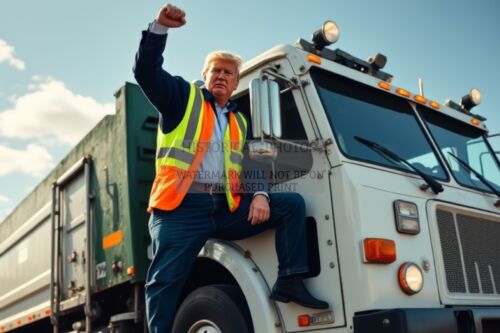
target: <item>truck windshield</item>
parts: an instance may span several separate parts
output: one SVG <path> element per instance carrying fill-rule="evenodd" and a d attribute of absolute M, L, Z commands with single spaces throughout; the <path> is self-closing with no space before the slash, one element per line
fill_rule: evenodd
<path fill-rule="evenodd" d="M 500 191 L 500 169 L 498 160 L 484 136 L 485 133 L 479 129 L 422 106 L 418 104 L 417 109 L 428 126 L 432 136 L 433 136 L 457 182 L 464 186 L 491 192 L 491 190 L 472 172 L 462 165 L 454 158 L 449 153 L 453 154 L 466 163 L 472 168 L 483 176 L 493 186 Z"/>
<path fill-rule="evenodd" d="M 377 143 L 385 147 L 406 160 L 423 173 L 438 179 L 447 180 L 448 176 L 444 170 L 423 131 L 408 101 L 386 93 L 380 90 L 323 70 L 318 68 L 312 68 L 311 74 L 314 81 L 340 149 L 348 157 L 394 168 L 407 172 L 412 172 L 403 164 L 384 157 L 354 138 L 358 136 Z"/>

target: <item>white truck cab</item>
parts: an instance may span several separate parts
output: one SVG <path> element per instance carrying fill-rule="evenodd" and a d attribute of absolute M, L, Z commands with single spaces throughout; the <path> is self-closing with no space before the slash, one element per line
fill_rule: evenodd
<path fill-rule="evenodd" d="M 379 54 L 365 62 L 342 51 L 325 48 L 328 43 L 337 40 L 338 31 L 334 23 L 329 21 L 314 35 L 313 43 L 301 40 L 294 46 L 287 45 L 277 46 L 245 64 L 234 98 L 243 111 L 252 114 L 254 141 L 250 144 L 253 158 L 272 164 L 271 191 L 296 191 L 306 200 L 311 277 L 305 282 L 314 295 L 329 302 L 329 311 L 317 311 L 289 303 L 275 303 L 267 298 L 276 277 L 277 260 L 274 251 L 274 233 L 270 232 L 239 242 L 209 241 L 200 254 L 200 258 L 216 262 L 228 270 L 241 290 L 251 318 L 251 329 L 258 333 L 312 331 L 337 332 L 500 332 L 500 169 L 498 160 L 488 141 L 485 119 L 469 111 L 480 102 L 479 91 L 474 89 L 458 103 L 451 101 L 441 104 L 427 97 L 393 85 L 392 76 L 382 71 L 386 58 Z M 192 330 L 207 328 L 209 332 L 218 332 L 218 324 L 207 319 Z"/>

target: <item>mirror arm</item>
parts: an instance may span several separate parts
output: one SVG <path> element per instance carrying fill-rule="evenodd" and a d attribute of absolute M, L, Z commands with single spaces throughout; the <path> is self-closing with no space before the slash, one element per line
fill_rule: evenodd
<path fill-rule="evenodd" d="M 262 70 L 261 75 L 261 79 L 262 77 L 263 79 L 266 74 L 273 77 L 284 81 L 288 84 L 289 88 L 285 88 L 281 93 L 288 90 L 294 89 L 298 89 L 299 87 L 296 81 L 278 73 L 273 67 L 267 67 Z"/>

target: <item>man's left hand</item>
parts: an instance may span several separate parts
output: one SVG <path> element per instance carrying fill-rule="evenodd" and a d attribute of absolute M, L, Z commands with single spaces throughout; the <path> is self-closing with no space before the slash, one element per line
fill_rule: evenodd
<path fill-rule="evenodd" d="M 251 225 L 254 225 L 266 222 L 270 216 L 270 208 L 269 203 L 267 197 L 261 194 L 257 194 L 259 195 L 254 196 L 249 209 L 248 221 L 250 221 Z"/>

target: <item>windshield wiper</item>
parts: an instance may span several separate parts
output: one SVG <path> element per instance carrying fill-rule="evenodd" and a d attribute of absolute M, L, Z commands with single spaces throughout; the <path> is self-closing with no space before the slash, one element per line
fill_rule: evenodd
<path fill-rule="evenodd" d="M 399 156 L 393 152 L 377 143 L 371 141 L 357 136 L 354 137 L 354 138 L 365 145 L 377 152 L 387 156 L 393 160 L 401 162 L 419 175 L 426 183 L 421 186 L 420 188 L 425 191 L 430 187 L 435 194 L 443 192 L 443 186 L 433 178 L 427 175 L 419 170 L 406 160 Z"/>
<path fill-rule="evenodd" d="M 495 195 L 499 198 L 500 198 L 500 192 L 486 179 L 478 172 L 474 169 L 468 164 L 464 161 L 459 158 L 455 155 L 450 152 L 447 153 L 450 155 L 465 168 L 471 172 L 485 185 L 490 189 L 492 190 Z M 494 205 L 496 206 L 500 206 L 500 200 Z"/>

